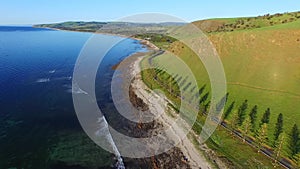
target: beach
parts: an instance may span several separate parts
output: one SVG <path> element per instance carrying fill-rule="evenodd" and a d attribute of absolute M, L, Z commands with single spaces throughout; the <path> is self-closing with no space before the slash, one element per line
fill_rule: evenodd
<path fill-rule="evenodd" d="M 156 46 L 147 41 L 142 41 L 142 44 L 146 45 L 151 52 L 145 53 L 137 53 L 127 58 L 119 64 L 113 68 L 124 72 L 124 75 L 129 75 L 134 77 L 130 85 L 130 100 L 134 107 L 139 108 L 145 110 L 138 113 L 143 113 L 141 116 L 145 115 L 150 113 L 156 119 L 152 122 L 152 125 L 148 125 L 148 123 L 136 125 L 136 129 L 132 128 L 133 132 L 141 132 L 137 135 L 147 136 L 150 137 L 165 129 L 170 129 L 173 135 L 164 136 L 166 140 L 170 139 L 175 140 L 179 138 L 166 138 L 169 137 L 176 137 L 177 133 L 181 133 L 185 131 L 179 126 L 173 125 L 176 119 L 175 117 L 179 114 L 172 108 L 167 104 L 172 102 L 166 97 L 152 91 L 145 85 L 140 74 L 141 70 L 140 63 L 144 57 L 158 50 Z M 152 165 L 151 169 L 152 168 L 193 168 L 197 169 L 201 168 L 206 169 L 213 168 L 212 164 L 199 151 L 188 137 L 186 137 L 179 141 L 178 144 L 168 151 L 150 158 L 143 159 Z M 167 106 L 168 112 L 164 112 Z M 125 87 L 124 91 L 129 91 Z"/>

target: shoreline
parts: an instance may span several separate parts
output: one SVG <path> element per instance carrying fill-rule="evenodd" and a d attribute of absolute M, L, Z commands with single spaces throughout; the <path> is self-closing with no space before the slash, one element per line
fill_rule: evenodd
<path fill-rule="evenodd" d="M 214 167 L 208 159 L 194 146 L 196 146 L 187 135 L 176 147 L 175 145 L 176 151 L 166 152 L 169 155 L 175 152 L 175 155 L 181 156 L 181 162 L 183 162 L 184 168 L 193 168 L 197 169 L 202 168 L 210 169 Z M 54 30 L 58 31 L 79 32 L 84 33 L 99 34 L 133 39 L 139 41 L 140 44 L 145 46 L 149 50 L 146 52 L 136 52 L 129 56 L 125 58 L 125 60 L 129 58 L 135 61 L 131 62 L 129 67 L 131 73 L 140 71 L 140 63 L 141 59 L 152 52 L 156 52 L 159 51 L 159 48 L 150 42 L 146 40 L 132 37 L 124 35 L 107 33 L 95 32 L 84 31 L 70 30 L 59 29 L 47 27 L 34 27 L 37 28 L 42 28 Z M 147 92 L 152 91 L 144 83 L 139 74 L 132 83 L 134 92 L 138 98 L 142 99 L 149 107 L 153 110 L 159 111 L 155 105 L 156 104 L 149 104 L 149 96 L 152 96 Z M 164 126 L 169 126 L 175 121 L 166 113 L 168 112 L 163 112 L 160 117 L 158 121 Z M 119 63 L 115 65 L 114 64 L 113 69 L 119 69 Z M 175 129 L 173 128 L 174 133 L 180 132 L 178 128 Z M 166 104 L 170 102 L 167 98 L 163 98 L 163 100 L 167 100 Z M 196 137 L 192 131 L 188 134 L 192 134 L 192 137 Z M 177 115 L 173 109 L 172 115 Z M 156 155 L 158 159 L 160 155 Z M 185 167 L 186 163 L 189 167 Z M 161 97 L 158 94 L 157 97 Z M 188 159 L 185 161 L 185 157 Z M 126 166 L 126 162 L 124 160 L 125 164 Z M 167 163 L 163 161 L 162 163 Z M 179 148 L 179 153 L 178 151 Z"/>
<path fill-rule="evenodd" d="M 140 63 L 142 59 L 153 52 L 158 52 L 160 49 L 150 42 L 148 41 L 145 45 L 148 47 L 149 52 L 143 53 L 136 53 L 127 57 L 126 59 L 121 62 L 127 62 L 124 64 L 120 63 L 114 67 L 125 72 L 134 76 L 134 80 L 130 83 L 133 91 L 137 98 L 142 100 L 149 108 L 151 114 L 155 116 L 160 115 L 159 117 L 154 120 L 156 124 L 157 123 L 161 124 L 160 128 L 161 127 L 167 128 L 169 127 L 174 134 L 179 133 L 183 130 L 179 126 L 174 128 L 172 125 L 174 123 L 174 119 L 171 118 L 177 115 L 174 109 L 167 106 L 167 104 L 171 102 L 168 98 L 162 98 L 151 90 L 146 85 L 142 80 L 140 72 Z M 191 130 L 187 136 L 183 139 L 179 141 L 177 145 L 170 151 L 164 152 L 173 158 L 181 156 L 179 160 L 184 163 L 189 166 L 186 168 L 193 168 L 197 169 L 202 168 L 208 169 L 215 168 L 220 165 L 215 164 L 211 158 L 207 157 L 205 149 L 209 149 L 204 144 L 205 150 L 202 144 L 201 147 L 196 147 L 197 145 L 191 141 L 190 136 L 194 138 L 197 137 L 193 131 Z M 167 112 L 159 106 L 158 106 L 163 99 L 164 105 L 168 107 L 168 110 L 172 110 Z M 150 129 L 145 129 L 151 136 L 156 133 Z M 164 162 L 159 163 L 163 166 L 157 168 L 165 168 L 162 163 Z M 174 148 L 179 151 L 175 151 L 175 156 L 173 150 Z M 153 156 L 159 159 L 160 155 Z M 157 98 L 156 100 L 152 98 Z M 126 89 L 123 90 L 126 92 Z M 126 64 L 127 66 L 125 69 Z"/>
<path fill-rule="evenodd" d="M 193 168 L 198 169 L 199 167 L 204 168 L 213 168 L 211 164 L 198 152 L 194 144 L 190 141 L 188 137 L 186 137 L 180 141 L 176 147 L 178 147 L 186 158 L 188 159 L 187 161 L 191 168 Z M 157 94 L 152 91 L 146 86 L 142 80 L 140 75 L 138 75 L 132 83 L 134 89 L 136 94 L 140 98 L 149 105 L 151 109 L 158 112 L 164 110 L 162 110 L 154 104 L 150 104 L 149 100 L 152 96 L 149 92 L 149 91 L 153 93 L 152 94 L 158 98 L 157 102 L 164 101 L 165 107 L 170 101 L 166 98 L 161 98 L 161 96 Z M 174 123 L 174 119 L 171 117 L 165 112 L 163 112 L 157 120 L 162 123 L 163 127 L 170 127 Z M 139 72 L 140 70 L 139 64 L 142 59 L 140 56 L 133 64 L 132 67 L 133 70 Z M 182 131 L 179 126 L 171 129 L 174 133 L 178 133 L 182 132 Z M 169 108 L 171 114 L 176 116 L 177 115 L 175 111 L 170 109 Z"/>
<path fill-rule="evenodd" d="M 75 32 L 84 33 L 97 34 L 110 36 L 114 36 L 119 37 L 126 38 L 134 40 L 139 41 L 139 43 L 147 48 L 149 50 L 146 52 L 136 52 L 126 57 L 131 57 L 133 55 L 141 53 L 147 53 L 153 51 L 157 51 L 161 49 L 159 48 L 153 44 L 149 41 L 144 39 L 137 38 L 132 36 L 130 36 L 119 34 L 99 32 L 82 31 L 76 30 L 71 30 L 61 29 L 49 27 L 42 27 L 34 26 L 34 25 L 31 27 L 36 28 L 43 28 L 58 31 Z M 117 63 L 116 65 L 118 65 Z"/>
<path fill-rule="evenodd" d="M 195 169 L 204 168 L 229 168 L 233 166 L 228 165 L 227 161 L 223 161 L 223 159 L 218 156 L 216 152 L 211 149 L 204 143 L 199 145 L 200 139 L 196 133 L 191 129 L 185 138 L 180 142 L 179 146 L 175 146 L 180 149 L 181 153 L 183 153 L 187 158 L 192 160 L 191 163 L 191 168 L 197 168 Z M 136 95 L 144 101 L 149 106 L 153 108 L 151 109 L 156 109 L 153 103 L 149 103 L 151 95 L 149 93 L 153 91 L 146 86 L 141 77 L 140 70 L 140 63 L 144 57 L 148 55 L 152 52 L 158 52 L 160 49 L 150 42 L 145 40 L 147 42 L 146 46 L 148 47 L 149 52 L 143 53 L 137 53 L 127 57 L 126 59 L 133 59 L 133 61 L 129 63 L 130 74 L 137 74 L 137 77 L 135 77 L 131 84 Z M 176 110 L 169 106 L 168 107 L 168 103 L 173 103 L 168 98 L 164 97 L 159 99 L 164 100 L 167 107 L 172 110 L 172 112 L 163 112 L 160 117 L 164 120 L 158 121 L 164 125 L 162 126 L 170 126 L 174 120 L 173 118 L 177 116 Z M 158 99 L 161 95 L 157 95 Z M 196 143 L 192 142 L 196 140 Z"/>
<path fill-rule="evenodd" d="M 119 37 L 132 39 L 140 41 L 146 41 L 148 40 L 141 39 L 126 35 L 114 33 L 96 32 L 88 31 L 73 30 L 63 29 L 48 27 L 40 27 L 33 25 L 32 28 L 42 28 L 52 30 L 59 31 L 74 32 L 86 33 L 95 34 L 99 34 L 111 36 L 117 36 Z M 155 46 L 154 44 L 153 46 Z"/>

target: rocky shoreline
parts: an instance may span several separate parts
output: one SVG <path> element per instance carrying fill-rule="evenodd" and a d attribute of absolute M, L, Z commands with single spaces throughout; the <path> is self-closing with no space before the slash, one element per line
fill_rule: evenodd
<path fill-rule="evenodd" d="M 155 105 L 161 104 L 168 105 L 167 98 L 160 98 L 160 96 L 155 93 L 148 93 L 152 91 L 144 84 L 139 73 L 140 71 L 140 62 L 146 54 L 144 53 L 143 55 L 138 53 L 125 59 L 122 64 L 120 64 L 115 68 L 124 72 L 121 74 L 129 74 L 133 75 L 137 74 L 131 82 L 129 89 L 129 95 L 131 104 L 142 113 L 151 113 L 155 116 L 159 114 L 161 116 L 156 119 L 148 123 L 132 123 L 128 129 L 128 132 L 136 137 L 149 137 L 155 135 L 159 132 L 165 128 L 169 128 L 174 121 L 161 107 Z M 175 169 L 188 168 L 186 169 L 193 168 L 197 169 L 202 168 L 209 169 L 214 168 L 210 162 L 208 162 L 204 156 L 200 154 L 191 141 L 187 137 L 179 142 L 179 144 L 172 148 L 168 151 L 158 155 L 152 157 L 140 159 L 136 159 L 124 158 L 124 161 L 127 168 L 134 168 L 137 166 L 144 168 L 166 168 Z M 167 109 L 175 116 L 178 114 L 172 108 Z M 180 130 L 177 126 L 176 128 L 171 128 L 172 132 L 176 133 Z"/>

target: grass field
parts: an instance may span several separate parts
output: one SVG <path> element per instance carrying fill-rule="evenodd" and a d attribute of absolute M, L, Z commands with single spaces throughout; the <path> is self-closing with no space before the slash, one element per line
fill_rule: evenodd
<path fill-rule="evenodd" d="M 233 136 L 230 132 L 226 130 L 219 126 L 214 133 L 206 143 L 206 144 L 218 154 L 219 158 L 225 158 L 230 161 L 225 163 L 227 163 L 233 168 L 250 168 L 248 169 L 257 168 L 264 168 L 269 169 L 273 168 L 272 160 L 269 159 L 263 155 L 257 152 L 257 150 L 244 143 L 238 138 Z M 153 76 L 150 71 L 143 71 L 142 76 L 144 81 L 150 88 L 155 89 L 161 89 L 171 101 L 177 105 L 174 105 L 175 109 L 180 105 L 180 99 L 172 94 L 168 92 L 166 88 L 161 86 L 157 81 L 153 80 Z M 202 129 L 198 124 L 204 124 L 206 117 L 200 114 L 197 119 L 197 123 L 193 126 L 193 130 L 199 135 Z M 146 59 L 142 61 L 142 65 L 147 64 L 147 60 Z M 196 146 L 198 144 L 195 142 Z M 157 58 L 160 59 L 162 58 Z"/>
<path fill-rule="evenodd" d="M 300 59 L 299 55 L 300 51 L 300 21 L 270 27 L 232 32 L 216 33 L 208 35 L 215 46 L 221 58 L 226 75 L 229 95 L 230 94 L 228 102 L 235 101 L 239 105 L 246 99 L 248 99 L 250 108 L 257 104 L 259 108 L 259 119 L 268 107 L 271 108 L 271 118 L 270 123 L 269 138 L 273 139 L 273 127 L 275 124 L 278 113 L 284 113 L 284 121 L 285 131 L 289 131 L 295 123 L 300 124 L 300 94 Z M 197 78 L 199 85 L 209 84 L 208 77 L 206 72 L 203 66 L 200 62 L 188 48 L 182 46 L 179 42 L 174 42 L 171 47 L 170 50 L 185 61 L 192 69 Z M 163 55 L 161 60 L 157 56 L 157 63 L 165 63 Z"/>
<path fill-rule="evenodd" d="M 254 105 L 258 105 L 258 115 L 257 126 L 264 112 L 267 108 L 271 109 L 270 123 L 268 126 L 268 144 L 272 145 L 274 138 L 273 134 L 277 117 L 279 113 L 283 113 L 284 123 L 284 131 L 288 134 L 294 124 L 300 124 L 300 64 L 300 22 L 298 19 L 298 13 L 275 15 L 270 19 L 266 16 L 255 19 L 243 18 L 247 24 L 260 25 L 247 28 L 236 27 L 236 29 L 229 31 L 223 30 L 213 31 L 206 28 L 207 35 L 214 45 L 220 56 L 225 70 L 229 95 L 228 103 L 225 108 L 226 109 L 232 101 L 236 101 L 236 106 L 231 114 L 235 113 L 244 100 L 247 99 L 249 104 L 247 114 L 248 114 Z M 173 42 L 168 50 L 178 56 L 191 68 L 197 79 L 199 87 L 207 85 L 206 91 L 209 91 L 209 81 L 207 73 L 200 60 L 194 54 L 191 50 L 179 42 Z M 226 134 L 222 131 L 218 131 L 225 145 L 233 148 L 229 149 L 224 147 L 219 149 L 224 153 L 229 154 L 241 147 L 231 144 L 227 144 Z M 168 63 L 167 57 L 163 56 L 154 57 L 154 62 L 158 64 Z M 218 21 L 235 23 L 242 18 L 236 19 L 223 19 L 209 20 L 214 22 L 210 25 L 214 25 Z M 203 27 L 203 21 L 195 22 L 198 27 Z M 286 145 L 284 155 L 289 154 Z M 242 160 L 237 157 L 233 157 L 238 162 Z M 289 19 L 292 17 L 296 19 Z"/>

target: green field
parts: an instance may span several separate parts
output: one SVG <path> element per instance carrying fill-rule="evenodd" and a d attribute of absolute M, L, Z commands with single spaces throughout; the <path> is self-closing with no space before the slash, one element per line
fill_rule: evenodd
<path fill-rule="evenodd" d="M 271 115 L 269 135 L 272 139 L 273 131 L 272 129 L 275 124 L 278 113 L 284 113 L 284 123 L 285 129 L 288 133 L 295 123 L 300 124 L 300 118 L 299 114 L 300 106 L 300 74 L 300 59 L 299 55 L 300 51 L 300 21 L 291 23 L 265 28 L 232 32 L 216 33 L 208 35 L 215 46 L 222 60 L 227 79 L 228 91 L 230 95 L 228 102 L 235 101 L 239 105 L 246 99 L 248 99 L 250 108 L 257 104 L 259 109 L 259 119 L 267 108 L 271 108 Z M 179 42 L 175 42 L 171 46 L 170 50 L 180 57 L 190 66 L 198 80 L 198 85 L 209 84 L 208 77 L 204 67 L 189 49 L 185 47 Z M 167 63 L 164 56 L 155 57 L 157 63 Z"/>
<path fill-rule="evenodd" d="M 241 20 L 245 20 L 245 23 L 259 26 L 241 28 L 241 27 L 228 31 L 224 30 L 213 31 L 206 26 L 207 35 L 214 45 L 219 54 L 223 64 L 227 80 L 227 89 L 229 93 L 229 97 L 225 109 L 227 108 L 232 101 L 236 102 L 235 106 L 231 114 L 236 113 L 238 108 L 246 98 L 249 104 L 247 114 L 248 114 L 254 105 L 258 105 L 258 110 L 257 127 L 263 114 L 267 108 L 271 108 L 270 122 L 268 126 L 268 145 L 272 146 L 274 139 L 273 135 L 276 121 L 279 113 L 283 113 L 284 125 L 284 132 L 289 133 L 294 124 L 300 124 L 300 40 L 300 20 L 298 20 L 299 13 L 293 13 L 273 16 L 270 20 L 266 17 L 259 17 L 254 19 L 244 18 L 206 20 L 213 22 L 210 24 L 205 24 L 215 26 L 215 22 L 222 21 L 222 24 L 235 23 Z M 178 56 L 191 68 L 197 79 L 199 87 L 207 85 L 205 92 L 209 91 L 209 81 L 207 73 L 201 62 L 190 49 L 179 42 L 175 42 L 170 45 L 168 51 Z M 154 62 L 162 67 L 167 63 L 169 58 L 163 55 L 154 58 Z M 232 144 L 232 149 L 219 148 L 225 154 L 229 154 L 236 150 Z M 228 137 L 222 132 L 216 132 L 221 133 L 220 137 L 224 139 L 224 145 Z M 203 27 L 203 20 L 193 23 L 199 27 Z M 288 149 L 285 145 L 283 155 L 288 156 Z M 240 159 L 233 157 L 233 161 L 240 162 Z M 229 116 L 229 122 L 232 116 Z M 254 136 L 254 133 L 249 134 Z M 227 143 L 226 146 L 231 146 Z"/>
<path fill-rule="evenodd" d="M 278 114 L 283 112 L 284 118 L 284 123 L 285 131 L 289 132 L 293 124 L 300 124 L 300 118 L 299 113 L 300 105 L 298 104 L 300 100 L 300 59 L 299 55 L 300 51 L 300 43 L 298 39 L 300 36 L 300 21 L 271 27 L 240 31 L 229 33 L 219 33 L 210 36 L 218 51 L 223 63 L 227 79 L 228 91 L 230 93 L 229 102 L 236 101 L 239 105 L 246 99 L 248 99 L 250 108 L 258 104 L 260 118 L 265 109 L 271 108 L 271 115 L 269 135 L 272 139 L 273 129 Z"/>

